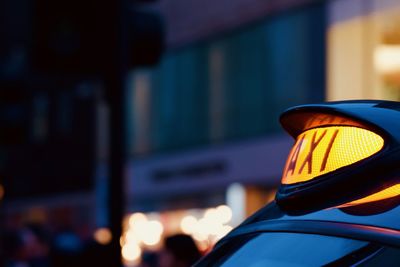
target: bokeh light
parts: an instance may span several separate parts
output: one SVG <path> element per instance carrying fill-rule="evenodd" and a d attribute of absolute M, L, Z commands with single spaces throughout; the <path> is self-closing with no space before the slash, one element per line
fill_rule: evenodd
<path fill-rule="evenodd" d="M 135 243 L 128 243 L 130 244 L 125 244 L 122 248 L 122 256 L 124 260 L 132 262 L 132 261 L 136 261 L 140 258 L 142 251 L 140 247 Z"/>
<path fill-rule="evenodd" d="M 221 221 L 221 223 L 225 224 L 231 221 L 232 217 L 232 212 L 231 208 L 226 205 L 221 205 L 216 208 L 216 211 L 218 215 L 218 217 Z"/>
<path fill-rule="evenodd" d="M 141 213 L 136 213 L 132 214 L 129 218 L 129 224 L 131 228 L 133 225 L 137 225 L 144 222 L 147 222 L 147 216 L 145 214 Z"/>
<path fill-rule="evenodd" d="M 195 230 L 197 226 L 198 222 L 196 218 L 194 216 L 188 215 L 183 218 L 180 225 L 182 232 L 186 234 L 192 234 Z"/>
<path fill-rule="evenodd" d="M 150 221 L 146 224 L 142 230 L 141 235 L 141 240 L 145 245 L 149 246 L 153 246 L 159 243 L 161 239 L 161 236 L 163 232 L 163 227 L 161 223 L 157 221 L 153 220 L 155 221 Z"/>
<path fill-rule="evenodd" d="M 124 232 L 120 240 L 125 261 L 130 266 L 136 261 L 139 253 L 137 248 L 141 251 L 154 251 L 160 249 L 163 238 L 178 233 L 184 233 L 192 236 L 196 243 L 202 251 L 206 251 L 210 249 L 212 245 L 232 230 L 231 222 L 233 213 L 231 208 L 226 205 L 221 205 L 205 209 L 196 209 L 172 211 L 164 213 L 134 213 L 126 217 Z"/>
<path fill-rule="evenodd" d="M 3 199 L 5 193 L 4 186 L 0 184 L 0 200 Z"/>
<path fill-rule="evenodd" d="M 96 242 L 100 243 L 98 244 L 106 245 L 110 243 L 112 239 L 112 235 L 110 230 L 107 228 L 100 228 L 95 231 L 93 236 Z"/>
<path fill-rule="evenodd" d="M 223 225 L 219 230 L 219 231 L 216 236 L 217 241 L 218 240 L 220 239 L 229 233 L 233 228 L 232 226 L 228 225 Z"/>

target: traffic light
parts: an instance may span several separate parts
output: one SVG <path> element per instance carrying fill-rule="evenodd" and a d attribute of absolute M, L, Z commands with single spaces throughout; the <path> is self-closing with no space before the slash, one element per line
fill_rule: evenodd
<path fill-rule="evenodd" d="M 106 57 L 110 54 L 109 49 L 113 49 L 108 45 L 111 23 L 108 18 L 109 8 L 114 4 L 108 1 L 82 0 L 61 0 L 57 1 L 47 0 L 38 0 L 34 2 L 33 27 L 32 65 L 34 69 L 42 72 L 64 74 L 96 74 L 102 71 L 107 61 Z M 157 63 L 163 50 L 164 31 L 162 19 L 157 13 L 149 11 L 140 11 L 132 4 L 125 14 L 127 42 L 127 55 L 129 59 L 129 68 L 141 65 L 149 65 Z"/>

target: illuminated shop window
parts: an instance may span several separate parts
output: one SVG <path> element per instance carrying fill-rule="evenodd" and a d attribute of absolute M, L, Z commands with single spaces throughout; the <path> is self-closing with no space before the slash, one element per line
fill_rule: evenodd
<path fill-rule="evenodd" d="M 207 251 L 220 239 L 233 229 L 232 225 L 232 209 L 226 205 L 201 209 L 182 210 L 161 212 L 156 212 L 144 214 L 139 212 L 127 215 L 124 224 L 124 231 L 120 240 L 122 249 L 122 256 L 127 266 L 134 266 L 140 262 L 140 257 L 144 251 L 156 251 L 162 247 L 163 238 L 178 233 L 184 233 L 193 237 L 200 250 Z"/>
<path fill-rule="evenodd" d="M 329 2 L 328 7 L 327 52 L 327 100 L 362 99 L 373 99 L 400 100 L 400 2 L 391 0 L 375 0 L 371 1 L 359 0 L 334 0 Z"/>

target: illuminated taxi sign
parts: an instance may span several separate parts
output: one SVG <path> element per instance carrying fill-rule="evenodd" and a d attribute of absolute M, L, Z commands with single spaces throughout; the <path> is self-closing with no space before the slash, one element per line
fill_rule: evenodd
<path fill-rule="evenodd" d="M 391 186 L 380 191 L 372 194 L 366 197 L 349 202 L 339 206 L 337 207 L 340 208 L 354 206 L 373 202 L 396 197 L 400 195 L 400 184 L 396 184 L 396 185 Z"/>
<path fill-rule="evenodd" d="M 375 133 L 365 129 L 349 126 L 330 126 L 307 130 L 299 135 L 288 157 L 284 170 L 282 178 L 282 184 L 291 184 L 308 181 L 322 175 L 352 164 L 369 157 L 378 152 L 383 148 L 384 144 L 383 138 Z"/>

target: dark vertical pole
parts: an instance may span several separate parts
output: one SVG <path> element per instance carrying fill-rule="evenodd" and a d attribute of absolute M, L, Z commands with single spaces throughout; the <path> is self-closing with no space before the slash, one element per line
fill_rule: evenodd
<path fill-rule="evenodd" d="M 104 81 L 106 94 L 110 109 L 110 147 L 109 164 L 110 168 L 108 181 L 108 208 L 109 224 L 112 235 L 112 239 L 110 247 L 113 266 L 122 266 L 120 239 L 122 232 L 122 223 L 124 208 L 124 192 L 123 187 L 125 171 L 125 152 L 126 144 L 125 113 L 125 102 L 127 66 L 127 55 L 126 24 L 127 0 L 116 0 L 114 1 L 102 1 L 106 17 L 103 25 L 106 31 L 105 38 L 106 50 L 103 81 Z"/>
<path fill-rule="evenodd" d="M 108 182 L 108 207 L 109 223 L 112 234 L 112 240 L 111 245 L 113 262 L 119 263 L 114 266 L 122 266 L 121 258 L 120 237 L 122 233 L 122 224 L 124 204 L 124 193 L 123 189 L 125 161 L 125 128 L 124 103 L 125 87 L 124 76 L 115 74 L 109 76 L 105 81 L 106 88 L 114 90 L 109 94 L 110 114 L 110 149 L 109 164 L 110 168 Z"/>

